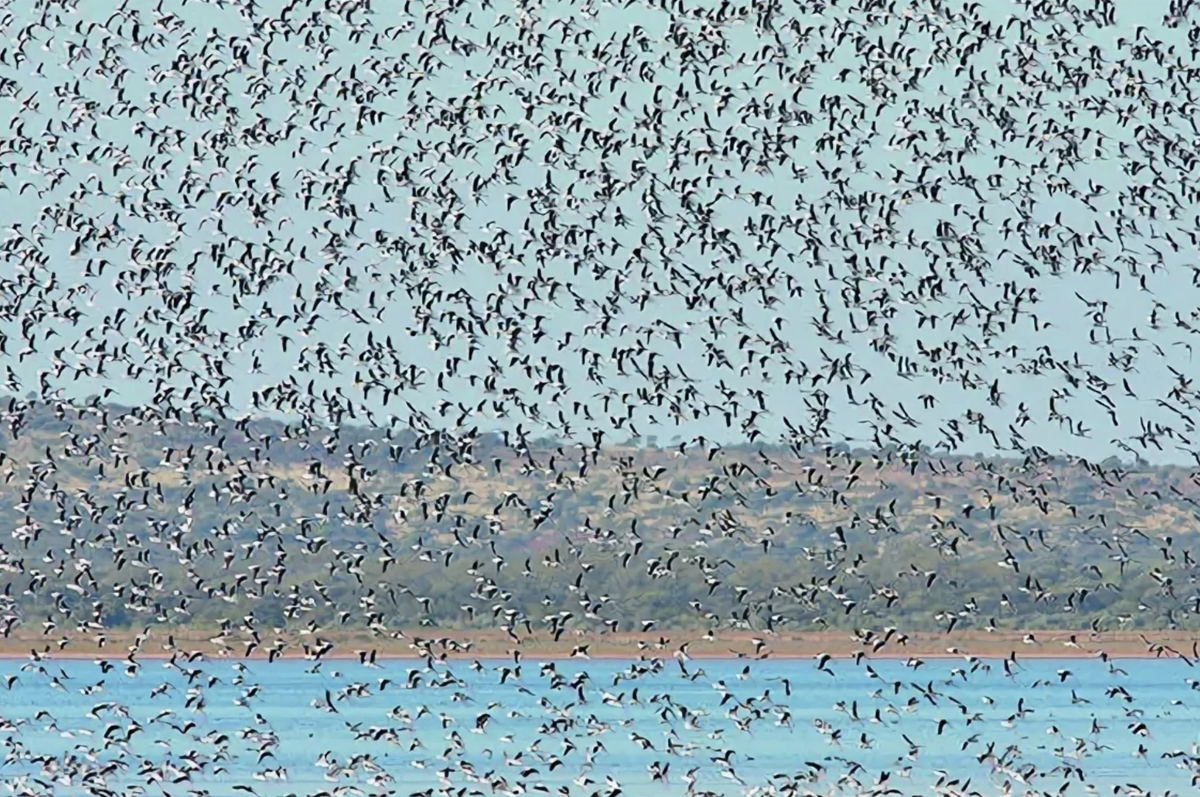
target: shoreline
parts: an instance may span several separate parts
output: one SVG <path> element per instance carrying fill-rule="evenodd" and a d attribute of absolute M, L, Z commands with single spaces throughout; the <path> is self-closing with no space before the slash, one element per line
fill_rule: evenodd
<path fill-rule="evenodd" d="M 46 660 L 124 660 L 136 649 L 136 660 L 154 661 L 201 652 L 208 660 L 268 660 L 267 650 L 283 642 L 280 660 L 316 661 L 303 647 L 307 644 L 330 648 L 319 659 L 338 662 L 359 661 L 359 652 L 375 651 L 376 659 L 419 661 L 431 655 L 449 660 L 512 659 L 515 650 L 529 660 L 603 660 L 674 659 L 685 642 L 687 660 L 710 661 L 814 660 L 826 654 L 833 660 L 853 659 L 861 653 L 864 660 L 1002 659 L 1015 654 L 1018 659 L 1091 659 L 1105 654 L 1114 659 L 1193 658 L 1200 636 L 1177 632 L 1113 632 L 1092 636 L 1084 632 L 1046 630 L 909 634 L 906 645 L 894 637 L 878 651 L 856 639 L 848 632 L 813 632 L 768 636 L 737 632 L 704 640 L 698 632 L 571 636 L 555 641 L 548 635 L 525 636 L 515 641 L 496 631 L 475 632 L 424 630 L 395 637 L 352 633 L 284 634 L 265 636 L 247 656 L 249 636 L 225 637 L 188 630 L 154 629 L 135 649 L 136 633 L 124 632 L 107 635 L 103 647 L 94 635 L 72 635 L 64 648 L 61 636 L 21 635 L 0 639 L 0 661 L 29 661 L 34 650 Z M 1027 634 L 1038 640 L 1035 644 L 1026 643 Z M 1068 644 L 1074 634 L 1076 645 Z"/>

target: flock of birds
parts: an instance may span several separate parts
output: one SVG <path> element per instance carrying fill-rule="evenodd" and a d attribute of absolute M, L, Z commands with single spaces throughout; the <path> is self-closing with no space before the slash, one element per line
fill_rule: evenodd
<path fill-rule="evenodd" d="M 1104 754 L 1096 738 L 1062 740 L 1060 766 L 1044 772 L 990 739 L 981 715 L 953 690 L 993 668 L 1018 677 L 1019 650 L 995 663 L 968 654 L 947 684 L 881 677 L 873 658 L 904 649 L 903 628 L 863 628 L 849 663 L 879 681 L 840 719 L 813 723 L 832 755 L 807 738 L 793 771 L 752 783 L 738 771 L 759 734 L 802 734 L 787 706 L 797 674 L 755 695 L 738 689 L 772 652 L 774 604 L 823 601 L 856 612 L 845 591 L 877 534 L 921 534 L 944 561 L 969 544 L 953 513 L 915 524 L 886 507 L 850 514 L 845 493 L 885 462 L 936 472 L 939 456 L 991 450 L 1011 463 L 980 462 L 993 486 L 981 515 L 1007 501 L 1076 511 L 1053 484 L 1059 448 L 1110 494 L 1151 500 L 1108 455 L 1200 463 L 1191 355 L 1200 326 L 1196 158 L 1200 21 L 1190 0 L 1159 9 L 1092 1 L 764 0 L 583 2 L 419 0 L 3 0 L 0 4 L 0 193 L 5 209 L 0 286 L 1 476 L 19 491 L 22 522 L 0 546 L 0 632 L 33 648 L 0 686 L 0 783 L 14 794 L 266 794 L 265 785 L 222 781 L 235 755 L 257 758 L 256 779 L 293 792 L 275 757 L 282 738 L 259 703 L 279 662 L 302 655 L 320 688 L 299 703 L 326 723 L 320 733 L 415 751 L 431 722 L 448 741 L 419 760 L 430 772 L 421 797 L 538 793 L 611 797 L 634 792 L 605 770 L 605 740 L 615 733 L 654 755 L 646 788 L 700 795 L 898 794 L 927 746 L 910 738 L 893 771 L 867 772 L 844 747 L 872 745 L 859 723 L 903 733 L 900 713 L 919 714 L 939 737 L 949 724 L 970 726 L 961 750 L 994 773 L 990 784 L 946 774 L 912 791 L 954 795 L 1085 793 L 1087 760 Z M 755 634 L 732 680 L 715 683 L 726 733 L 647 678 L 701 679 L 683 631 L 662 629 L 636 606 L 615 606 L 588 581 L 597 556 L 661 579 L 691 567 L 749 611 L 730 619 L 696 608 L 714 638 L 733 628 Z M 773 544 L 706 500 L 796 490 L 830 511 L 824 577 L 804 583 L 733 586 L 702 548 L 713 537 Z M 389 625 L 388 605 L 431 601 L 387 574 L 403 558 L 448 564 L 454 555 L 483 562 L 460 590 L 465 613 L 504 632 L 506 659 L 481 663 L 465 636 Z M 620 487 L 582 528 L 558 528 L 565 543 L 522 567 L 496 547 L 513 525 L 556 528 L 554 493 L 579 490 L 599 471 L 618 473 Z M 609 687 L 564 662 L 525 660 L 522 640 L 585 628 L 570 665 L 618 625 L 651 639 Z M 1149 562 L 1170 627 L 1185 630 L 1200 607 L 1187 528 L 1152 544 Z M 1147 767 L 1180 766 L 1200 784 L 1200 753 L 1154 736 L 1153 718 L 1120 682 L 1126 671 L 1106 657 L 1107 700 L 1119 702 Z M 695 493 L 672 491 L 670 470 L 632 467 L 621 442 L 661 434 L 708 461 L 712 477 Z M 1062 598 L 1068 610 L 1125 574 L 1133 544 L 1149 536 L 1115 510 L 1085 517 L 1114 566 Z M 368 754 L 318 757 L 328 797 L 398 793 L 386 765 Z M 85 684 L 61 660 L 84 640 L 104 642 L 113 597 L 145 622 L 126 649 L 95 657 L 96 681 Z M 572 586 L 537 619 L 512 608 L 504 583 L 541 567 L 570 571 Z M 293 517 L 270 448 L 294 440 L 309 446 L 309 467 L 293 482 L 326 497 L 318 517 Z M 541 684 L 539 737 L 522 746 L 503 728 L 517 710 L 503 697 L 478 706 L 466 669 L 522 700 Z M 421 467 L 401 496 L 386 494 L 343 429 L 377 430 L 369 446 Z M 154 626 L 183 625 L 190 605 L 214 600 L 229 606 L 211 652 L 188 649 Z M 1042 592 L 1021 567 L 1054 546 L 1042 532 L 997 526 L 1014 591 Z M 71 728 L 49 705 L 24 719 L 6 713 L 33 684 L 99 701 Z M 281 587 L 290 563 L 308 556 L 355 580 L 357 594 L 331 596 L 321 582 Z M 646 529 L 608 519 L 650 501 L 669 504 L 679 519 L 664 550 Z M 18 453 L 33 408 L 47 405 L 69 427 L 55 449 Z M 318 602 L 379 640 L 339 663 L 338 631 L 305 618 Z M 339 719 L 347 704 L 390 688 L 416 691 L 369 728 Z M 124 442 L 136 427 L 196 442 L 163 448 L 162 462 L 132 461 Z M 500 504 L 480 519 L 460 483 L 479 473 L 504 483 Z M 255 599 L 282 595 L 302 648 L 256 618 Z M 210 698 L 232 678 L 238 730 L 209 723 Z M 782 444 L 817 462 L 829 481 L 787 473 L 772 451 Z M 135 680 L 157 714 L 104 698 L 106 682 Z M 936 579 L 936 569 L 877 589 L 888 606 Z M 36 752 L 20 738 L 37 727 L 62 733 L 58 752 Z M 759 446 L 757 468 L 726 462 L 731 440 Z M 253 434 L 256 416 L 287 419 L 282 442 Z M 420 694 L 440 688 L 469 718 L 423 705 Z M 635 719 L 598 720 L 596 704 L 667 725 L 666 737 Z M 1197 650 L 1147 641 L 1152 654 L 1193 664 Z M 161 566 L 187 573 L 192 590 L 164 593 Z M 166 479 L 202 486 L 175 506 L 162 495 Z M 1045 685 L 1086 704 L 1066 667 Z M 92 573 L 96 560 L 112 559 L 124 581 L 103 585 Z M 839 661 L 825 654 L 795 665 L 837 677 Z M 330 545 L 324 527 L 361 530 L 352 547 Z M 239 521 L 213 529 L 208 512 L 237 505 Z M 1194 509 L 1187 484 L 1154 498 Z M 388 660 L 383 643 L 406 642 L 415 661 Z M 501 433 L 505 455 L 482 456 L 480 440 Z M 972 602 L 945 615 L 950 626 L 982 611 Z M 152 653 L 168 655 L 166 681 L 151 677 Z M 227 436 L 239 434 L 254 456 L 231 457 Z M 1004 726 L 1037 721 L 1021 702 Z M 137 738 L 161 732 L 154 761 Z M 874 452 L 864 458 L 833 449 L 841 441 Z M 379 669 L 377 682 L 350 680 L 357 668 Z M 374 525 L 381 508 L 395 517 L 386 534 Z M 1104 628 L 1078 630 L 1102 646 Z M 1125 783 L 1114 794 L 1153 793 Z"/>

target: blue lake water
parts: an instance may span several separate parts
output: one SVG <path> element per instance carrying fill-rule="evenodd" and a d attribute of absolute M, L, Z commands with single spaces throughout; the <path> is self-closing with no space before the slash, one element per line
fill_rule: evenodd
<path fill-rule="evenodd" d="M 306 661 L 198 661 L 170 669 L 163 660 L 144 660 L 139 674 L 130 677 L 119 663 L 106 674 L 92 660 L 43 661 L 43 674 L 16 660 L 0 661 L 0 791 L 79 795 L 100 787 L 126 793 L 225 796 L 253 792 L 260 795 L 409 794 L 447 788 L 485 794 L 545 793 L 653 795 L 697 793 L 786 795 L 788 782 L 816 795 L 868 793 L 885 770 L 902 794 L 932 794 L 939 776 L 987 796 L 1032 788 L 1055 793 L 1068 780 L 1067 794 L 1110 793 L 1117 783 L 1187 793 L 1200 721 L 1200 696 L 1187 682 L 1200 674 L 1180 661 L 1117 660 L 1118 673 L 1099 660 L 1030 660 L 1009 678 L 1000 663 L 962 675 L 971 665 L 960 659 L 932 660 L 914 671 L 902 661 L 831 662 L 832 677 L 807 660 L 754 662 L 744 678 L 745 661 L 691 661 L 687 678 L 671 658 L 639 675 L 624 661 L 567 660 L 554 662 L 557 677 L 536 660 L 523 660 L 520 675 L 499 683 L 509 662 L 456 660 L 427 671 L 421 660 L 387 660 L 373 670 L 353 661 L 326 661 L 316 673 Z M 311 705 L 328 691 L 337 713 Z M 668 766 L 665 783 L 651 776 L 655 763 Z M 340 697 L 364 683 L 370 695 Z M 2 679 L 19 674 L 12 691 L 3 691 Z M 491 716 L 477 731 L 477 717 Z"/>

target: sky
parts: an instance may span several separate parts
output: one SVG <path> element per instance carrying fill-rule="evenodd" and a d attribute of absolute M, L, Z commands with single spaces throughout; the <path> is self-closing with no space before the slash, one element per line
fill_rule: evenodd
<path fill-rule="evenodd" d="M 380 417 L 408 417 L 408 405 L 435 415 L 441 401 L 473 406 L 493 396 L 482 389 L 489 356 L 498 364 L 499 384 L 538 401 L 544 419 L 553 420 L 561 408 L 576 440 L 604 427 L 616 439 L 628 438 L 630 426 L 618 428 L 599 409 L 605 390 L 616 391 L 608 415 L 624 415 L 623 393 L 636 404 L 634 429 L 661 442 L 698 436 L 729 443 L 745 439 L 740 424 L 725 426 L 726 390 L 752 410 L 758 390 L 768 411 L 756 423 L 767 441 L 810 423 L 814 386 L 788 381 L 780 358 L 742 373 L 739 340 L 774 332 L 790 346 L 789 359 L 815 371 L 850 353 L 857 369 L 849 382 L 819 385 L 835 411 L 830 439 L 870 446 L 873 414 L 867 405 L 873 395 L 886 406 L 895 435 L 934 447 L 946 440 L 947 422 L 960 421 L 964 436 L 959 453 L 995 453 L 992 439 L 971 429 L 968 413 L 981 412 L 1006 446 L 1016 424 L 1026 444 L 1100 460 L 1115 453 L 1128 457 L 1113 441 L 1141 434 L 1143 418 L 1181 430 L 1190 423 L 1162 404 L 1180 377 L 1191 373 L 1190 330 L 1174 325 L 1177 310 L 1186 323 L 1196 306 L 1194 212 L 1151 219 L 1120 203 L 1120 192 L 1152 172 L 1129 173 L 1150 119 L 1144 110 L 1123 126 L 1112 114 L 1086 110 L 1086 97 L 1106 97 L 1112 91 L 1098 78 L 1079 93 L 1048 90 L 1022 107 L 1020 89 L 1006 93 L 1012 116 L 1051 139 L 1047 118 L 1105 138 L 1104 153 L 1069 167 L 1039 168 L 1040 151 L 1023 135 L 999 142 L 1000 133 L 978 109 L 987 100 L 951 58 L 928 75 L 919 90 L 872 115 L 875 129 L 855 161 L 848 154 L 816 149 L 828 129 L 822 99 L 838 93 L 846 104 L 874 100 L 851 74 L 861 64 L 847 39 L 791 107 L 812 114 L 813 124 L 767 121 L 750 103 L 783 104 L 797 89 L 770 69 L 754 70 L 765 39 L 750 23 L 735 25 L 719 80 L 730 92 L 723 100 L 695 90 L 691 77 L 665 67 L 638 76 L 625 70 L 586 106 L 587 125 L 653 144 L 602 154 L 595 145 L 578 147 L 574 168 L 547 163 L 553 136 L 542 136 L 549 113 L 572 109 L 569 87 L 534 76 L 519 63 L 495 64 L 482 50 L 461 58 L 443 44 L 428 49 L 429 24 L 402 12 L 373 20 L 390 38 L 385 49 L 349 41 L 358 20 L 333 19 L 327 45 L 304 48 L 276 36 L 268 66 L 259 59 L 264 41 L 233 5 L 163 3 L 182 23 L 153 27 L 152 3 L 131 4 L 143 9 L 142 28 L 163 35 L 162 47 L 145 46 L 124 53 L 125 78 L 65 66 L 68 43 L 37 41 L 21 66 L 0 67 L 16 89 L 2 100 L 26 135 L 45 142 L 51 120 L 82 122 L 72 133 L 53 128 L 56 139 L 34 156 L 8 152 L 5 255 L 16 287 L 32 280 L 83 316 L 77 327 L 51 316 L 33 319 L 57 335 L 22 355 L 27 306 L 3 323 L 14 378 L 7 387 L 25 393 L 54 365 L 53 351 L 91 346 L 84 331 L 120 308 L 145 322 L 144 346 L 163 339 L 166 350 L 195 370 L 222 344 L 210 336 L 185 344 L 166 331 L 167 289 L 138 295 L 136 279 L 119 277 L 165 259 L 172 231 L 160 218 L 177 211 L 187 227 L 160 288 L 190 291 L 212 332 L 258 327 L 226 368 L 231 406 L 248 412 L 255 392 L 292 378 L 353 396 L 367 338 L 390 341 L 397 360 L 427 371 L 422 386 L 403 391 L 386 407 L 374 397 L 366 403 Z M 983 180 L 994 173 L 1007 193 L 1030 180 L 1034 235 L 1038 225 L 1108 234 L 1092 243 L 1124 276 L 1101 271 L 1031 275 L 1016 257 L 1019 237 L 1004 229 L 1018 220 L 1013 203 L 997 196 L 985 208 L 984 277 L 955 275 L 921 249 L 861 247 L 879 271 L 856 284 L 866 299 L 854 313 L 844 310 L 846 255 L 830 243 L 853 233 L 856 213 L 843 209 L 820 232 L 828 245 L 818 263 L 799 236 L 783 232 L 780 252 L 761 251 L 745 230 L 765 209 L 754 205 L 754 191 L 770 197 L 778 215 L 799 217 L 832 187 L 824 173 L 846 169 L 850 191 L 904 192 L 891 178 L 899 168 L 908 180 L 921 167 L 893 135 L 924 134 L 928 150 L 941 134 L 961 146 L 967 119 L 976 130 L 976 156 L 933 166 L 948 181 L 941 205 L 919 199 L 904 207 L 899 235 L 937 242 L 939 219 L 969 229 L 978 202 L 966 185 L 950 185 L 961 168 Z M 468 203 L 452 239 L 495 242 L 498 230 L 520 245 L 527 224 L 545 225 L 523 193 L 551 183 L 559 224 L 591 225 L 618 244 L 613 253 L 579 245 L 539 263 L 530 250 L 500 268 L 469 256 L 456 268 L 449 257 L 430 263 L 389 252 L 375 243 L 375 230 L 417 247 L 439 239 L 418 217 L 437 209 L 427 194 L 423 199 L 412 188 L 391 185 L 385 198 L 379 167 L 409 158 L 424 190 L 451 189 Z M 721 134 L 759 142 L 773 124 L 798 138 L 789 148 L 798 176 L 780 167 L 759 175 L 734 156 L 714 165 L 715 178 L 695 186 L 697 199 L 714 204 L 714 223 L 742 247 L 735 257 L 676 238 L 687 199 L 666 187 L 672 155 L 682 139 L 703 147 L 700 118 Z M 921 351 L 951 341 L 966 350 L 981 338 L 973 305 L 1006 302 L 1009 291 L 1035 289 L 1037 325 L 1030 315 L 997 332 L 977 353 L 977 386 L 935 378 L 901 378 L 896 362 L 872 349 L 864 308 L 875 298 L 895 313 L 886 319 L 898 356 L 921 361 Z M 503 289 L 540 272 L 574 291 L 578 305 L 560 291 L 556 303 L 516 290 L 504 304 L 529 303 L 520 353 L 561 365 L 566 388 L 555 407 L 534 393 L 542 374 L 511 362 L 504 322 L 493 322 L 489 334 L 470 341 L 444 311 L 493 305 Z M 696 380 L 705 417 L 678 423 L 635 395 L 647 380 L 633 371 L 621 376 L 613 349 L 642 344 L 658 352 L 657 365 Z M 361 217 L 343 263 L 330 265 L 319 251 L 330 235 L 350 223 L 314 201 L 308 209 L 298 199 L 306 174 L 329 174 L 352 163 L 358 175 L 346 195 Z M 595 44 L 645 32 L 647 61 L 657 50 L 671 21 L 663 10 L 595 4 L 593 22 L 580 13 L 575 24 L 593 26 Z M 293 239 L 291 275 L 252 297 L 231 290 L 231 274 L 251 274 L 242 245 L 230 245 L 231 261 L 213 266 L 208 247 L 221 237 L 254 244 L 250 260 Z M 400 90 L 372 105 L 389 116 L 359 135 L 353 99 L 335 95 L 355 66 L 359 80 L 370 75 L 365 63 L 388 63 Z M 188 89 L 184 57 L 208 46 L 210 75 L 223 74 L 225 110 L 197 120 L 183 108 Z M 148 372 L 106 381 L 74 378 L 69 370 L 53 382 L 77 397 L 109 389 L 125 404 L 152 401 L 156 385 Z M 452 16 L 457 36 L 513 40 L 521 13 L 514 3 Z M 515 129 L 479 121 L 460 132 L 412 109 L 447 110 L 474 91 Z M 56 224 L 45 209 L 73 205 L 73 213 L 108 225 L 115 218 L 123 243 L 106 250 L 73 250 L 80 224 L 61 214 Z M 263 192 L 276 171 L 283 189 L 268 224 L 256 226 L 243 205 L 235 205 L 240 170 Z M 323 279 L 340 290 L 341 308 L 326 305 L 309 326 L 302 319 L 275 326 L 300 294 L 310 300 Z M 526 136 L 530 157 L 514 170 L 514 184 L 490 186 L 472 201 L 474 176 L 488 174 Z M 635 110 L 687 89 L 697 110 L 664 109 L 661 134 L 638 128 Z M 1147 4 L 1119 3 L 1119 26 L 1092 40 L 1107 53 L 1146 18 Z M 603 169 L 634 186 L 614 202 L 582 201 L 599 190 L 579 173 Z M 950 285 L 938 304 L 918 306 L 902 298 L 924 275 L 935 269 Z M 297 370 L 297 349 L 326 345 L 340 373 L 328 376 Z M 670 266 L 711 280 L 703 292 L 720 300 L 688 308 L 697 283 L 660 296 L 671 285 Z M 555 44 L 578 81 L 605 62 L 570 42 Z M 466 423 L 484 428 L 525 425 L 552 434 L 564 431 L 522 418 L 515 407 L 506 418 L 478 412 Z M 13 252 L 17 238 L 38 229 L 45 266 L 30 269 Z M 918 327 L 919 314 L 967 312 L 967 329 Z M 419 302 L 404 289 L 434 285 L 444 298 L 424 325 Z M 998 83 L 998 43 L 985 43 L 970 64 Z M 1167 440 L 1142 454 L 1151 461 L 1193 462 L 1191 454 Z M 286 141 L 237 140 L 237 130 L 298 126 Z M 1091 200 L 1094 208 L 1053 189 L 1055 179 L 1106 190 Z M 714 324 L 734 367 L 718 370 L 709 364 Z M 620 311 L 605 331 L 599 328 L 616 279 L 622 273 Z M 830 317 L 846 343 L 821 338 L 813 323 L 830 303 Z M 1052 394 L 1057 408 L 1089 431 L 1083 438 L 1047 417 Z M 606 356 L 596 373 L 604 385 L 589 381 L 578 347 Z M 943 108 L 961 122 L 949 125 L 934 114 L 903 121 L 899 111 Z M 653 184 L 666 218 L 650 222 L 642 199 Z M 830 38 L 818 34 L 790 54 L 799 63 Z M 801 26 L 835 25 L 839 11 L 801 16 Z M 128 166 L 116 168 L 112 152 L 86 156 L 108 142 L 128 155 Z M 448 358 L 464 358 L 457 376 L 435 381 Z M 1115 235 L 1117 217 L 1135 220 L 1142 234 Z M 779 268 L 780 282 L 754 288 L 754 276 Z M 78 95 L 60 103 L 53 88 L 78 82 Z M 1148 81 L 1167 72 L 1150 60 L 1137 64 Z M 32 3 L 12 3 L 16 20 L 33 18 Z M 653 226 L 668 236 L 667 249 L 644 238 Z M 541 129 L 525 119 L 525 104 L 538 104 Z M 1010 11 L 1001 3 L 982 10 L 1002 23 Z M 908 428 L 889 412 L 901 405 L 916 423 Z M 536 13 L 545 29 L 558 10 L 552 4 Z M 1186 30 L 1155 33 L 1186 47 Z M 886 40 L 901 24 L 897 19 L 874 28 Z M 158 219 L 129 209 L 158 201 Z M 284 78 L 303 81 L 304 90 L 277 91 Z M 205 45 L 206 29 L 236 46 Z M 1054 109 L 1064 99 L 1075 103 L 1072 120 Z M 258 3 L 259 22 L 283 3 Z M 171 107 L 148 113 L 155 98 L 172 97 Z M 575 402 L 588 404 L 594 421 L 574 414 Z M 721 285 L 740 285 L 745 293 L 727 298 Z M 988 399 L 992 382 L 1004 395 L 994 406 Z M 315 90 L 326 75 L 334 74 L 314 105 Z M 551 131 L 581 143 L 567 125 Z M 293 340 L 289 354 L 280 351 L 279 334 Z M 252 57 L 239 62 L 239 46 L 248 42 Z M 535 315 L 544 337 L 530 341 Z M 103 257 L 103 276 L 85 276 Z M 803 289 L 790 297 L 784 275 Z M 685 162 L 683 177 L 705 176 Z M 1030 362 L 1042 356 L 1044 368 L 1030 374 Z M 21 107 L 38 91 L 38 110 Z M 1177 253 L 1163 239 L 1164 231 L 1181 246 Z M 647 251 L 648 268 L 630 259 Z"/>

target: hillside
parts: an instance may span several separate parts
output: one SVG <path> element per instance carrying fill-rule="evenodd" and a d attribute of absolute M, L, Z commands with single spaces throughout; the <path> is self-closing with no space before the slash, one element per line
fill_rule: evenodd
<path fill-rule="evenodd" d="M 223 619 L 281 628 L 335 625 L 381 631 L 424 625 L 457 629 L 636 631 L 642 619 L 663 628 L 815 631 L 900 625 L 911 630 L 1010 628 L 1189 629 L 1200 603 L 1194 588 L 1200 481 L 1186 468 L 1125 469 L 1114 460 L 1097 467 L 1048 457 L 1019 461 L 943 458 L 911 452 L 808 451 L 781 446 L 715 449 L 699 441 L 671 448 L 604 445 L 599 449 L 564 449 L 528 438 L 463 433 L 455 437 L 409 428 L 302 429 L 275 421 L 160 417 L 151 412 L 94 403 L 84 408 L 13 401 L 1 407 L 0 516 L 12 535 L 0 548 L 0 575 L 10 633 L 58 635 L 152 625 L 214 627 Z"/>

